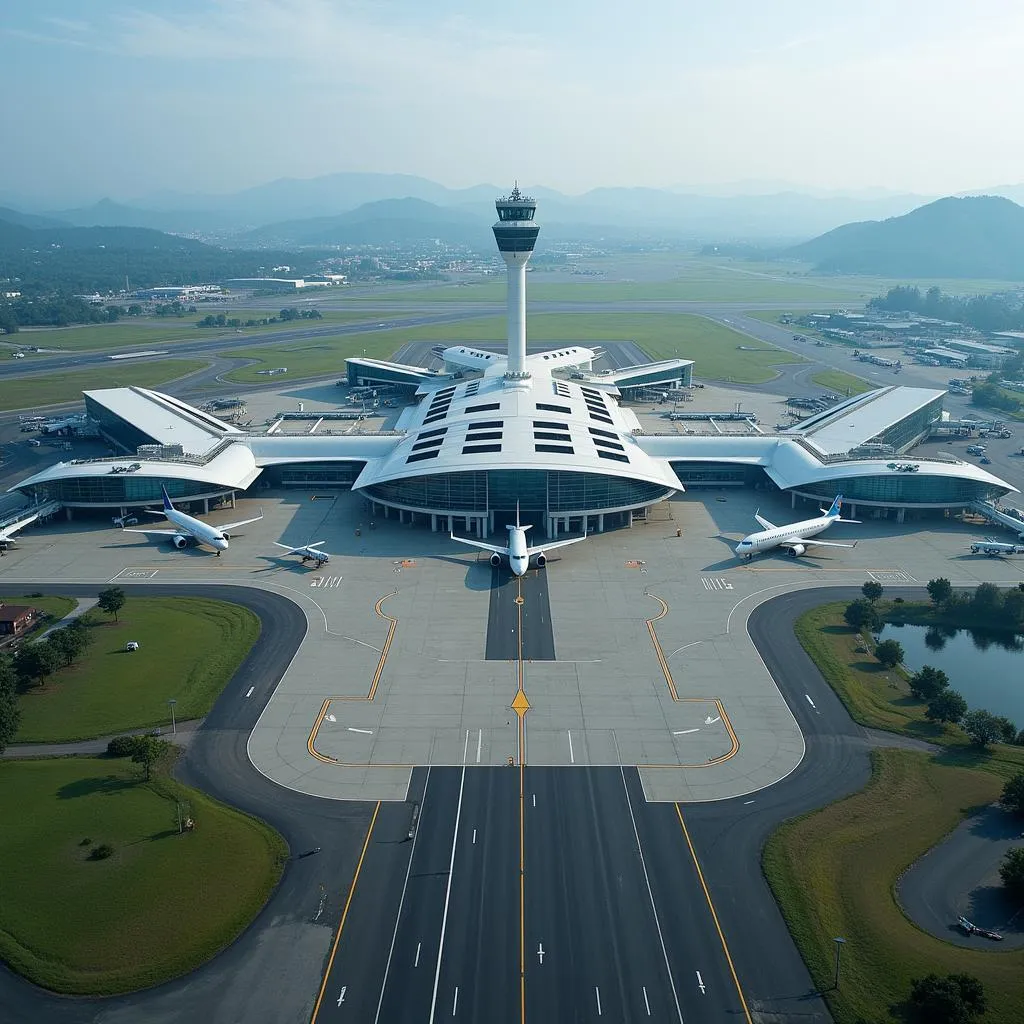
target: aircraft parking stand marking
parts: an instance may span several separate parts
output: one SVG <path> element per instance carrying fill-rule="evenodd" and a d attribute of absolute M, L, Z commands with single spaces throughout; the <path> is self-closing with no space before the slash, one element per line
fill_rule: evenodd
<path fill-rule="evenodd" d="M 714 590 L 730 590 L 734 589 L 733 584 L 723 577 L 701 577 L 701 581 L 704 589 L 709 591 Z"/>
<path fill-rule="evenodd" d="M 316 578 L 310 581 L 310 587 L 314 588 L 329 589 L 337 588 L 343 580 L 343 576 L 327 576 Z"/>
<path fill-rule="evenodd" d="M 157 575 L 160 569 L 137 568 L 125 567 L 107 581 L 111 583 L 119 579 L 135 581 L 147 579 L 151 579 Z"/>
<path fill-rule="evenodd" d="M 876 581 L 881 583 L 902 584 L 914 584 L 918 582 L 914 577 L 904 570 L 894 569 L 885 569 L 883 570 L 868 570 L 869 575 Z"/>

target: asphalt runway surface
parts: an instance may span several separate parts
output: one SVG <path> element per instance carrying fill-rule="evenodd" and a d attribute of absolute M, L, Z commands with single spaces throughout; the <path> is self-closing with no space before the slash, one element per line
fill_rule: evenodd
<path fill-rule="evenodd" d="M 530 570 L 522 577 L 516 578 L 505 568 L 493 568 L 492 573 L 485 654 L 485 660 L 516 661 L 521 658 L 525 661 L 555 661 L 555 651 L 552 617 L 546 569 Z"/>
<path fill-rule="evenodd" d="M 852 721 L 793 636 L 792 623 L 806 608 L 859 595 L 857 588 L 825 588 L 782 595 L 754 609 L 748 630 L 805 734 L 807 756 L 787 780 L 745 798 L 697 805 L 647 804 L 635 768 L 418 768 L 406 802 L 373 805 L 317 800 L 276 787 L 257 774 L 246 757 L 246 738 L 305 630 L 305 618 L 291 602 L 260 590 L 203 586 L 201 594 L 244 602 L 264 620 L 260 639 L 190 745 L 179 770 L 180 778 L 269 821 L 283 832 L 293 852 L 281 883 L 262 913 L 234 944 L 195 973 L 151 991 L 103 1001 L 52 997 L 7 972 L 0 973 L 0 1020 L 77 1022 L 180 1021 L 421 1021 L 462 1016 L 471 1020 L 659 1020 L 708 1021 L 768 1019 L 830 1021 L 758 867 L 763 842 L 781 821 L 854 792 L 869 780 L 870 736 Z M 187 594 L 189 587 L 146 587 L 146 595 Z M 97 588 L 48 585 L 40 591 L 86 594 Z"/>

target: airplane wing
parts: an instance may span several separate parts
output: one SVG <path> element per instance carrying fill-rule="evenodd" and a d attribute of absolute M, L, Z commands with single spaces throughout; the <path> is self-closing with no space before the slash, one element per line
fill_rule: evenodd
<path fill-rule="evenodd" d="M 26 526 L 38 519 L 38 514 L 33 514 L 6 527 L 0 531 L 0 541 L 7 541 L 12 539 L 13 535 Z"/>
<path fill-rule="evenodd" d="M 291 547 L 279 542 L 272 542 L 277 546 L 285 550 L 285 553 L 295 553 L 301 551 L 313 551 L 326 542 L 322 540 L 310 544 Z"/>
<path fill-rule="evenodd" d="M 150 535 L 166 536 L 187 535 L 187 531 L 155 529 L 141 529 L 125 528 L 121 532 L 127 532 Z"/>
<path fill-rule="evenodd" d="M 574 544 L 587 539 L 586 535 L 578 537 L 556 541 L 527 548 L 527 553 L 532 556 L 541 552 L 547 552 L 554 549 Z"/>
<path fill-rule="evenodd" d="M 494 545 L 468 538 L 458 537 L 451 533 L 451 539 L 458 542 L 474 547 L 508 557 L 509 551 L 508 546 L 500 546 Z"/>
<path fill-rule="evenodd" d="M 768 530 L 777 528 L 775 525 L 755 512 L 754 518 L 764 529 Z"/>
<path fill-rule="evenodd" d="M 233 530 L 245 525 L 248 525 L 263 519 L 262 508 L 259 516 L 232 523 L 222 524 L 216 526 L 222 533 Z"/>
<path fill-rule="evenodd" d="M 843 548 L 852 548 L 856 547 L 856 542 L 848 543 L 821 541 L 815 538 L 807 539 L 796 537 L 790 537 L 778 545 L 783 548 L 790 548 L 799 545 L 806 547 L 815 546 L 823 546 Z"/>

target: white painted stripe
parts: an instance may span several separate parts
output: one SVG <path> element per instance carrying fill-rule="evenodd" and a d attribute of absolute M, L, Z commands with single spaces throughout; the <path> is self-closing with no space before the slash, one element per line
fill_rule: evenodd
<path fill-rule="evenodd" d="M 602 1014 L 601 1003 L 600 996 L 599 987 L 595 985 L 595 992 L 597 1008 L 597 1012 L 600 1017 Z"/>
<path fill-rule="evenodd" d="M 693 733 L 699 731 L 699 727 L 684 730 L 674 731 L 672 735 L 684 735 Z"/>
<path fill-rule="evenodd" d="M 251 696 L 254 691 L 255 687 L 251 686 L 247 692 L 245 696 L 246 696 L 246 698 L 252 697 Z"/>
<path fill-rule="evenodd" d="M 478 732 L 478 741 L 476 755 L 476 761 L 478 764 L 481 762 L 482 744 L 482 728 Z"/>
<path fill-rule="evenodd" d="M 811 706 L 812 708 L 816 708 L 816 706 L 811 698 L 808 694 L 804 694 L 808 702 Z"/>
<path fill-rule="evenodd" d="M 477 831 L 478 830 L 474 829 L 472 835 L 472 844 L 475 845 L 476 843 Z"/>
<path fill-rule="evenodd" d="M 465 764 L 467 760 L 468 752 L 468 747 L 470 731 L 467 728 L 464 746 L 463 759 L 463 764 Z"/>
<path fill-rule="evenodd" d="M 452 883 L 454 875 L 454 867 L 464 787 L 465 773 L 465 764 L 463 764 L 461 775 L 456 817 L 453 835 L 445 900 L 444 905 L 432 997 L 429 1024 L 433 1024 L 435 1017 L 440 974 Z"/>
<path fill-rule="evenodd" d="M 571 731 L 567 729 L 569 748 L 570 762 L 574 764 L 575 763 L 573 747 L 571 735 Z"/>
<path fill-rule="evenodd" d="M 347 730 L 348 732 L 370 735 L 374 734 L 372 730 L 353 727 L 348 727 Z"/>
<path fill-rule="evenodd" d="M 645 985 L 642 988 L 644 1001 L 647 1015 L 651 1017 L 651 1011 Z"/>
<path fill-rule="evenodd" d="M 456 1016 L 457 1011 L 458 999 L 458 987 L 456 986 L 454 990 L 454 995 L 452 1013 L 452 1017 Z"/>
<path fill-rule="evenodd" d="M 390 967 L 394 951 L 412 865 L 420 832 L 417 828 L 413 837 L 409 860 L 404 881 L 390 947 L 383 978 L 377 1008 L 374 1019 L 375 1024 L 379 1021 L 386 986 Z M 421 806 L 421 817 L 422 810 L 425 806 L 431 771 L 428 766 L 424 787 Z M 417 942 L 414 967 L 418 967 L 420 955 L 421 943 Z"/>

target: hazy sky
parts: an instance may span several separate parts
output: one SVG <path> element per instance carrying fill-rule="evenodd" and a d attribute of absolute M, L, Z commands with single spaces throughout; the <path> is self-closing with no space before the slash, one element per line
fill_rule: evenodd
<path fill-rule="evenodd" d="M 0 74 L 5 85 L 0 124 L 4 145 L 0 193 L 79 201 L 105 196 L 128 200 L 156 190 L 231 191 L 280 177 L 306 177 L 346 170 L 413 173 L 456 187 L 518 179 L 575 193 L 600 185 L 664 186 L 758 179 L 834 188 L 886 187 L 932 195 L 1024 180 L 1023 98 L 1024 2 L 1013 0 L 671 0 L 522 0 L 516 3 L 444 0 L 83 0 L 8 1 L 0 27 Z"/>

